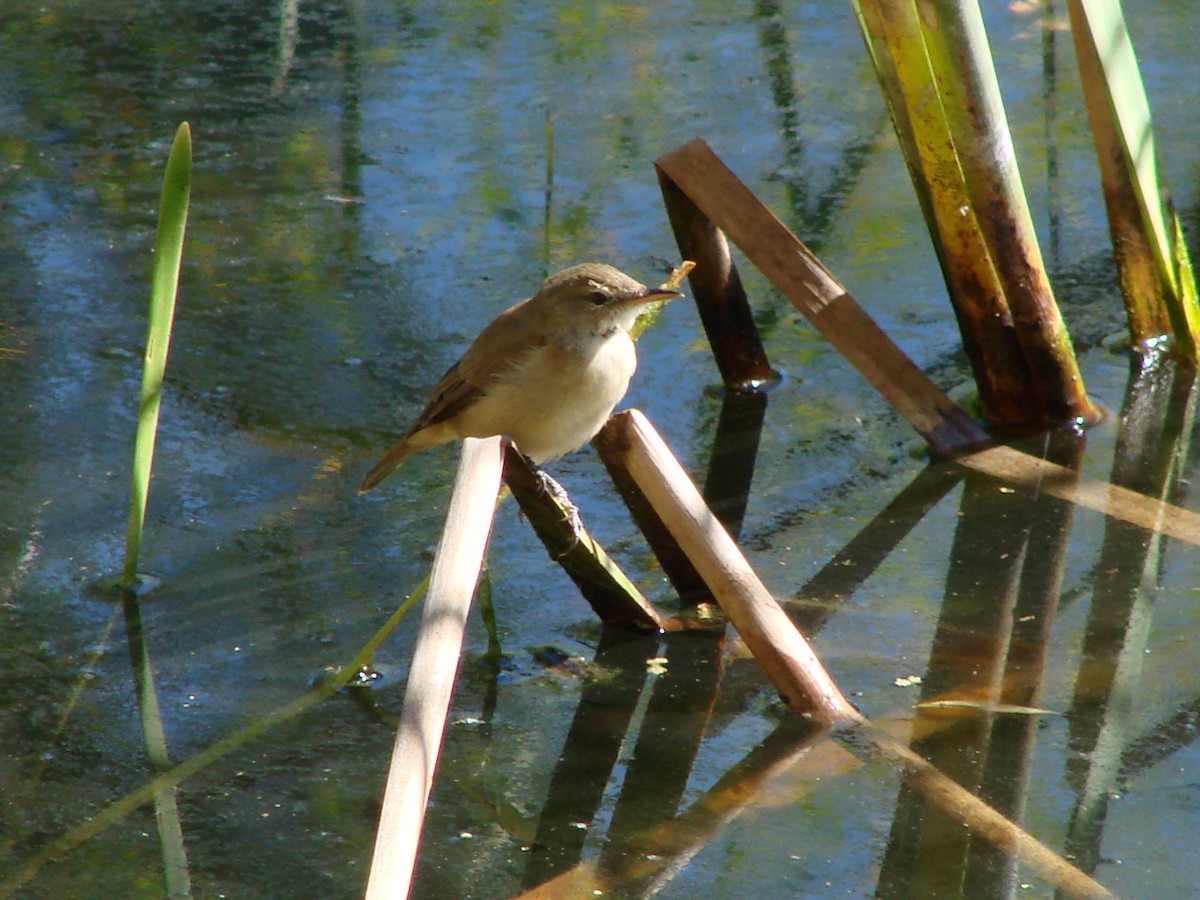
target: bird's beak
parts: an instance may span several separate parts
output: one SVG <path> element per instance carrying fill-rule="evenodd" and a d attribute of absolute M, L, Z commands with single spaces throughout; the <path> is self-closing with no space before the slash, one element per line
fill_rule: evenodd
<path fill-rule="evenodd" d="M 663 302 L 683 296 L 679 291 L 660 288 L 649 288 L 643 293 L 625 298 L 620 301 L 621 305 L 632 304 L 642 305 L 657 302 Z"/>

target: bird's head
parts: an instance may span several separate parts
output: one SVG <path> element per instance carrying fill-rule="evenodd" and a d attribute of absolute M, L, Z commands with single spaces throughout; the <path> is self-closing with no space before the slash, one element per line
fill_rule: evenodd
<path fill-rule="evenodd" d="M 598 263 L 583 263 L 556 273 L 545 281 L 535 298 L 547 314 L 578 326 L 578 330 L 604 334 L 616 329 L 628 331 L 647 305 L 682 296 L 677 290 L 650 288 L 609 265 Z"/>

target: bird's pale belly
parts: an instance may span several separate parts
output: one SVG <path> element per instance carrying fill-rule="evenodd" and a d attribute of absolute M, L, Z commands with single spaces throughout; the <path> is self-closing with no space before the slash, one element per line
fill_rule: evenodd
<path fill-rule="evenodd" d="M 538 348 L 503 378 L 462 417 L 457 430 L 461 437 L 503 434 L 511 438 L 526 455 L 539 463 L 574 451 L 590 440 L 604 423 L 625 393 L 636 366 L 636 356 L 632 340 L 622 331 L 602 341 L 597 337 L 597 349 L 587 356 L 551 347 Z"/>

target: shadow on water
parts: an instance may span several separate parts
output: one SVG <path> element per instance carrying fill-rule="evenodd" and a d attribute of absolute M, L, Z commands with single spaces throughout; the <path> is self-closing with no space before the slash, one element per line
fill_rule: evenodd
<path fill-rule="evenodd" d="M 1149 647 L 1155 604 L 1169 547 L 1163 536 L 1112 519 L 1106 523 L 1068 719 L 1072 755 L 1067 772 L 1067 781 L 1076 796 L 1067 833 L 1067 850 L 1086 871 L 1094 871 L 1101 863 L 1105 817 L 1110 801 L 1121 796 L 1124 782 L 1146 763 L 1132 747 L 1152 740 L 1161 752 L 1151 759 L 1162 761 L 1163 734 L 1176 731 L 1174 723 L 1191 715 L 1186 708 L 1167 712 L 1164 723 L 1150 723 L 1147 734 L 1136 735 L 1132 720 Z M 1121 415 L 1123 426 L 1116 445 L 1110 482 L 1182 506 L 1196 462 L 1190 451 L 1196 401 L 1195 372 L 1179 372 L 1170 367 L 1148 365 L 1137 370 L 1130 381 Z M 1195 727 L 1187 741 L 1174 744 L 1173 749 L 1183 749 L 1195 738 Z"/>
<path fill-rule="evenodd" d="M 921 692 L 912 745 L 921 755 L 1014 821 L 1021 821 L 1039 718 L 1050 713 L 1036 710 L 1061 586 L 1066 546 L 1075 509 L 1068 503 L 974 473 L 965 474 L 944 596 Z M 887 850 L 880 873 L 880 897 L 925 896 L 995 896 L 1014 889 L 1018 862 L 997 852 L 902 786 Z M 1076 470 L 1085 446 L 1081 436 L 1060 435 L 1042 450 L 1044 458 Z"/>

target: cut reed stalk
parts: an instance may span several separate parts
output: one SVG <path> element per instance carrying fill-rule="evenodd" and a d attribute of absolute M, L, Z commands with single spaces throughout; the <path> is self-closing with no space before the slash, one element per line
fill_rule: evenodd
<path fill-rule="evenodd" d="M 843 725 L 861 721 L 861 717 L 843 696 L 818 661 L 814 652 L 766 589 L 655 430 L 641 413 L 631 409 L 611 418 L 595 440 L 606 445 L 606 454 L 622 463 L 700 575 L 789 708 L 828 725 Z"/>
<path fill-rule="evenodd" d="M 696 209 L 691 199 L 683 192 L 656 166 L 665 205 L 682 258 L 695 261 L 696 266 L 689 276 L 691 291 L 725 385 L 736 390 L 756 390 L 778 381 L 778 375 L 771 368 L 764 349 L 743 287 L 724 235 Z"/>
<path fill-rule="evenodd" d="M 605 625 L 643 630 L 664 631 L 669 625 L 608 555 L 583 527 L 565 492 L 544 473 L 536 471 L 526 458 L 509 442 L 505 452 L 505 480 L 529 522 L 550 555 L 568 574 Z"/>
<path fill-rule="evenodd" d="M 426 804 L 430 792 L 461 653 L 466 617 L 482 566 L 499 492 L 503 465 L 502 437 L 464 439 L 445 524 L 434 558 L 420 631 L 412 657 L 399 729 L 392 754 L 366 892 L 367 899 L 406 897 L 409 891 Z"/>
<path fill-rule="evenodd" d="M 703 140 L 694 139 L 657 159 L 655 168 L 689 198 L 692 216 L 703 216 L 730 238 L 794 306 L 910 421 L 935 453 L 949 455 L 990 443 L 989 438 L 960 407 L 954 403 L 894 344 L 846 290 L 787 227 L 724 165 Z"/>
<path fill-rule="evenodd" d="M 1008 304 L 969 201 L 960 166 L 953 152 L 953 140 L 938 100 L 936 84 L 926 58 L 915 11 L 910 3 L 854 2 L 858 18 L 906 164 L 938 258 L 986 415 L 1002 420 L 1026 416 L 1024 383 L 1003 373 L 1022 372 L 1024 364 Z M 954 303 L 953 298 L 972 295 L 971 304 Z"/>

